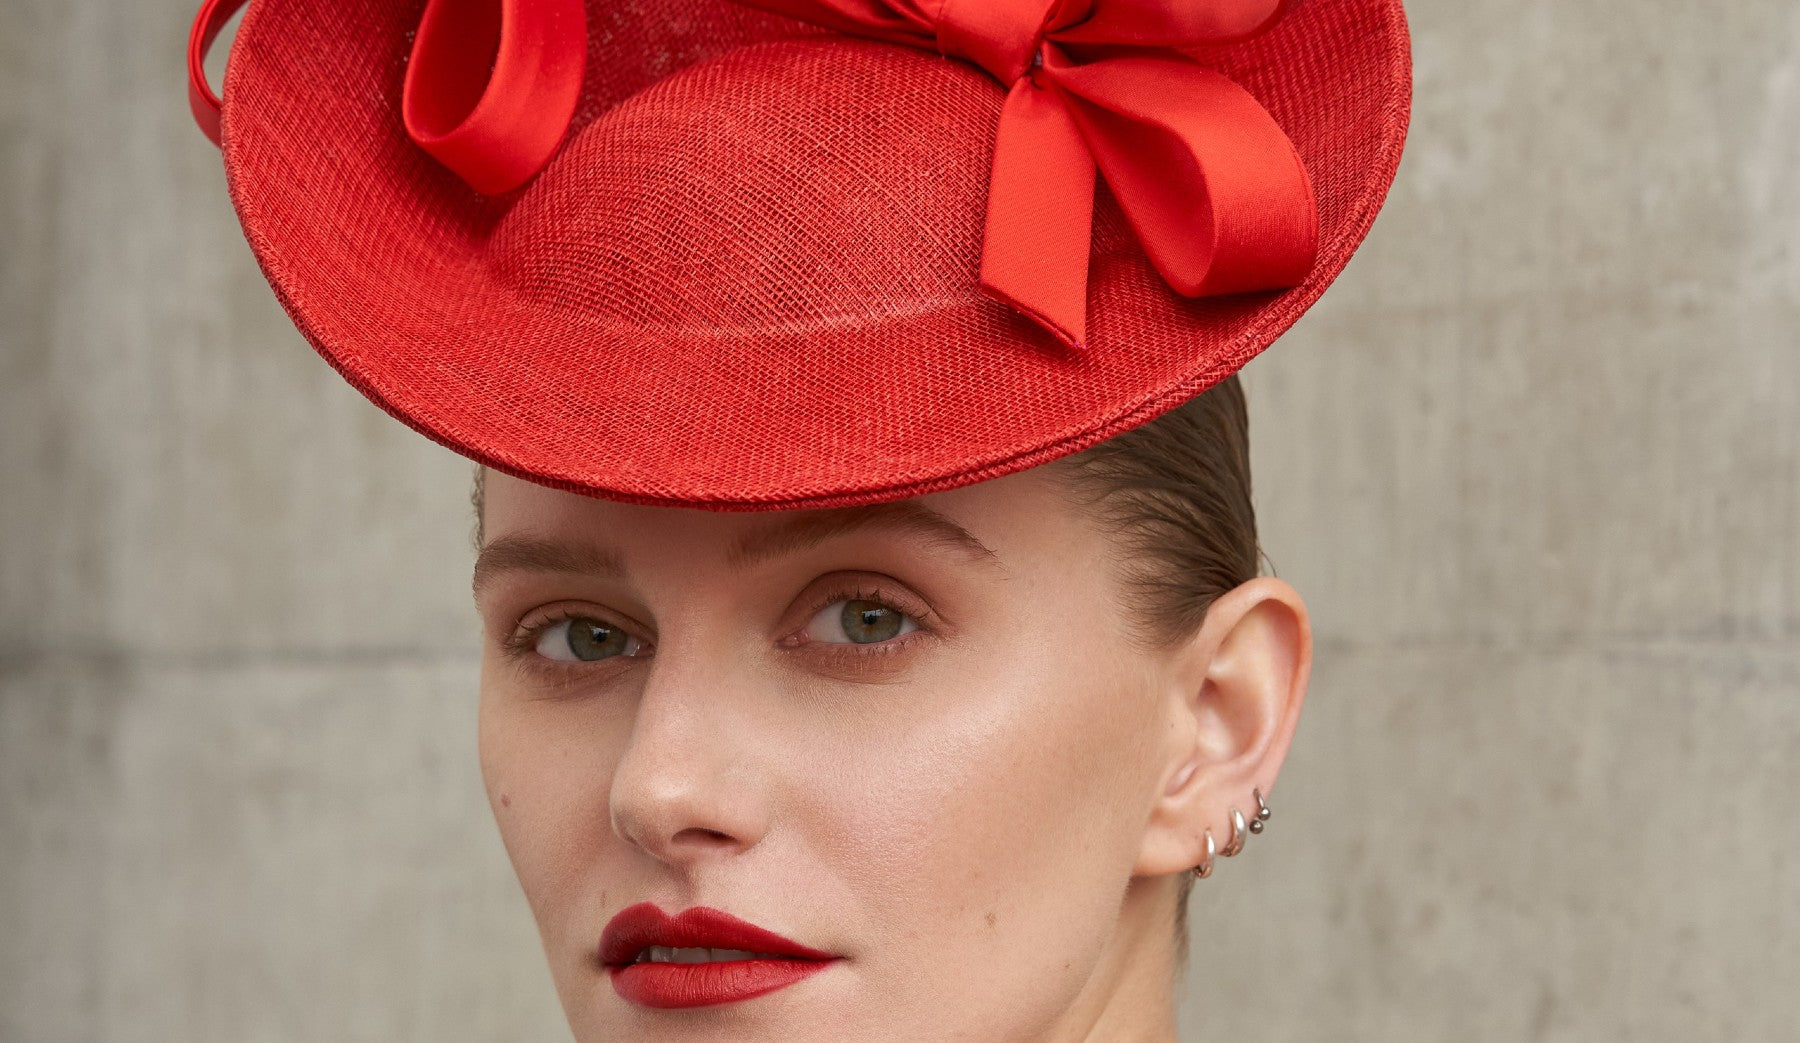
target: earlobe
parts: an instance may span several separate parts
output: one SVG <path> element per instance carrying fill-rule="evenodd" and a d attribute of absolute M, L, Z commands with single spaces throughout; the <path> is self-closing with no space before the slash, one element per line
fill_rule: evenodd
<path fill-rule="evenodd" d="M 1267 798 L 1292 741 L 1311 669 L 1311 634 L 1306 609 L 1296 590 L 1282 580 L 1264 577 L 1243 584 L 1216 599 L 1199 630 L 1173 653 L 1167 702 L 1171 723 L 1164 788 L 1150 817 L 1138 868 L 1140 876 L 1181 872 L 1205 861 L 1205 836 L 1234 837 L 1219 853 L 1236 853 L 1246 827 L 1236 823 L 1267 821 Z"/>

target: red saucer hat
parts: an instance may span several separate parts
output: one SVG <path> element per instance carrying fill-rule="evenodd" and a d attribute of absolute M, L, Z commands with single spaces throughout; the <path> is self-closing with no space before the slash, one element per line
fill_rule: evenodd
<path fill-rule="evenodd" d="M 404 422 L 472 460 L 543 484 L 630 502 L 725 509 L 826 507 L 902 498 L 1000 476 L 1066 455 L 1153 418 L 1233 373 L 1288 328 L 1343 268 L 1380 208 L 1400 158 L 1411 98 L 1409 45 L 1400 0 L 352 0 L 255 0 L 233 43 L 221 106 L 205 83 L 199 61 L 240 0 L 206 0 L 189 47 L 194 113 L 222 147 L 231 197 L 264 274 L 301 332 L 356 388 Z"/>

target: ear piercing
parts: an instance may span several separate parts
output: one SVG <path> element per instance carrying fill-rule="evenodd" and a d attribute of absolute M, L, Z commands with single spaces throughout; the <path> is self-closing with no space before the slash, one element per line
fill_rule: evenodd
<path fill-rule="evenodd" d="M 1210 830 L 1206 830 L 1204 838 L 1206 853 L 1202 862 L 1192 870 L 1198 879 L 1204 879 L 1211 875 L 1213 868 L 1213 862 L 1216 851 L 1215 844 Z"/>
<path fill-rule="evenodd" d="M 1255 818 L 1249 824 L 1249 831 L 1254 834 L 1262 834 L 1265 824 L 1272 814 L 1271 810 L 1264 800 L 1259 789 L 1253 787 L 1253 794 L 1258 806 Z"/>
<path fill-rule="evenodd" d="M 1223 848 L 1216 848 L 1210 830 L 1205 831 L 1206 858 L 1192 870 L 1196 878 L 1205 879 L 1212 873 L 1214 856 L 1233 857 L 1242 852 L 1249 834 L 1261 834 L 1272 814 L 1258 787 L 1252 789 L 1257 808 L 1254 818 L 1247 822 L 1243 813 L 1234 806 L 1230 809 L 1231 827 L 1231 836 Z"/>
<path fill-rule="evenodd" d="M 1247 839 L 1246 823 L 1245 816 L 1234 806 L 1230 811 L 1231 821 L 1231 838 L 1219 853 L 1226 857 L 1234 857 L 1241 852 Z"/>

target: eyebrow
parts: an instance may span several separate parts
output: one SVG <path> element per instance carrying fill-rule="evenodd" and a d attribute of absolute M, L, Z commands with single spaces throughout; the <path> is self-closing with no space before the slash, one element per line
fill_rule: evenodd
<path fill-rule="evenodd" d="M 893 501 L 871 505 L 809 512 L 743 535 L 726 551 L 727 564 L 742 567 L 815 547 L 831 539 L 858 531 L 882 531 L 920 539 L 929 544 L 959 551 L 974 563 L 1001 568 L 997 555 L 962 526 L 937 511 L 914 501 Z"/>
<path fill-rule="evenodd" d="M 619 554 L 611 549 L 583 543 L 564 543 L 525 535 L 511 535 L 497 538 L 483 545 L 474 566 L 473 586 L 476 596 L 502 574 L 516 572 L 532 572 L 588 575 L 603 578 L 620 578 L 625 571 Z"/>
<path fill-rule="evenodd" d="M 995 553 L 959 524 L 929 507 L 908 500 L 864 506 L 811 511 L 748 533 L 735 540 L 726 550 L 726 564 L 739 569 L 778 557 L 795 554 L 852 532 L 881 531 L 922 539 L 929 544 L 956 550 L 974 563 L 1003 570 Z M 511 535 L 496 538 L 482 546 L 474 567 L 473 586 L 477 595 L 501 575 L 512 572 L 576 574 L 612 579 L 624 577 L 623 558 L 613 549 L 588 543 L 555 541 L 527 535 Z"/>

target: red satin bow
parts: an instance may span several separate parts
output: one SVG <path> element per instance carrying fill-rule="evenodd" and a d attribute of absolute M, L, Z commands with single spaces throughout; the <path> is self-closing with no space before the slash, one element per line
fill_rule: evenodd
<path fill-rule="evenodd" d="M 747 4 L 858 35 L 926 48 L 974 61 L 1009 86 L 996 137 L 980 277 L 982 290 L 1026 313 L 1070 345 L 1081 347 L 1086 337 L 1086 289 L 1096 168 L 1104 175 L 1154 266 L 1179 294 L 1194 296 L 1286 288 L 1302 282 L 1317 258 L 1318 216 L 1311 181 L 1293 145 L 1266 110 L 1246 91 L 1173 48 L 1245 39 L 1267 30 L 1299 0 L 740 0 Z M 583 0 L 429 0 L 406 75 L 402 114 L 412 139 L 485 194 L 507 191 L 529 179 L 548 161 L 565 133 L 579 93 L 586 51 Z M 245 0 L 205 0 L 190 39 L 190 92 L 196 117 L 216 142 L 218 107 L 199 66 L 224 20 Z"/>
<path fill-rule="evenodd" d="M 997 131 L 980 278 L 983 290 L 1028 314 L 1071 346 L 1084 343 L 1095 167 L 1103 174 L 1157 270 L 1178 293 L 1195 296 L 1287 288 L 1302 282 L 1317 258 L 1318 214 L 1310 178 L 1292 143 L 1267 111 L 1241 87 L 1173 50 L 1149 53 L 1121 48 L 1171 48 L 1246 39 L 1272 27 L 1298 0 L 740 0 L 748 4 L 859 35 L 928 48 L 975 62 L 1010 86 Z M 1067 48 L 1076 46 L 1092 60 L 1075 62 Z"/>

